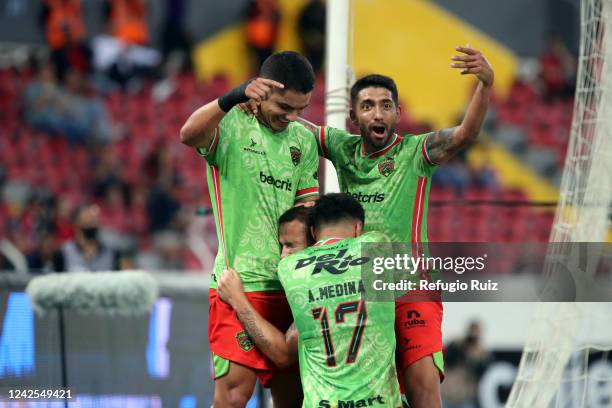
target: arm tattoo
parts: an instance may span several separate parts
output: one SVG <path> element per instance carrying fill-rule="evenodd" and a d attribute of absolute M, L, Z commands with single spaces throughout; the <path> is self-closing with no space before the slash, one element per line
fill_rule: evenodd
<path fill-rule="evenodd" d="M 453 134 L 456 128 L 446 128 L 438 131 L 428 136 L 426 142 L 426 147 L 430 160 L 437 164 L 440 164 L 446 161 L 456 153 L 456 148 L 453 144 Z"/>
<path fill-rule="evenodd" d="M 271 343 L 267 340 L 264 334 L 257 325 L 255 317 L 251 310 L 246 310 L 248 311 L 240 312 L 239 319 L 244 326 L 248 333 L 251 338 L 256 345 L 263 350 L 267 350 L 271 347 Z"/>

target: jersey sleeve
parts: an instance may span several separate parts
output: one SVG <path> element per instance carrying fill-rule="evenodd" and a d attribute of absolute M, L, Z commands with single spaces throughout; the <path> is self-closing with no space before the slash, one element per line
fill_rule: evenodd
<path fill-rule="evenodd" d="M 341 147 L 343 140 L 351 135 L 349 133 L 332 127 L 320 126 L 316 138 L 318 147 L 319 155 L 333 162 L 337 160 L 341 150 Z"/>
<path fill-rule="evenodd" d="M 428 133 L 416 136 L 405 136 L 411 141 L 413 170 L 420 176 L 431 177 L 438 167 L 438 165 L 431 160 L 427 151 L 426 142 L 428 137 L 434 133 Z"/>
<path fill-rule="evenodd" d="M 216 129 L 212 141 L 208 147 L 204 148 L 200 147 L 196 149 L 197 153 L 205 159 L 209 165 L 224 168 L 226 159 L 225 154 L 228 150 L 230 137 L 230 129 L 236 120 L 236 107 L 223 117 Z"/>
<path fill-rule="evenodd" d="M 319 159 L 316 151 L 316 147 L 311 138 L 307 140 L 312 141 L 306 145 L 304 150 L 304 159 L 300 166 L 300 176 L 296 193 L 295 201 L 298 201 L 308 197 L 314 196 L 319 194 L 318 171 Z"/>

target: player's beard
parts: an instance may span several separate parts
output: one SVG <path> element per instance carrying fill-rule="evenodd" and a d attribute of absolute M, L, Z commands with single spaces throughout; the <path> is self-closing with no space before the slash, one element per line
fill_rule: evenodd
<path fill-rule="evenodd" d="M 384 147 L 388 145 L 394 134 L 395 130 L 394 125 L 390 127 L 384 126 L 387 128 L 387 132 L 384 138 L 380 139 L 375 136 L 373 131 L 366 125 L 361 125 L 360 128 L 361 135 L 365 135 L 366 147 L 370 147 L 372 151 L 371 153 Z"/>

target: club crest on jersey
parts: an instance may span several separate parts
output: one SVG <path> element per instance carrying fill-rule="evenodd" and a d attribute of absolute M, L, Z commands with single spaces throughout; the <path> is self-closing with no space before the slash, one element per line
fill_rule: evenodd
<path fill-rule="evenodd" d="M 391 174 L 392 174 L 395 169 L 395 162 L 393 158 L 394 157 L 386 157 L 385 159 L 378 164 L 378 169 L 381 175 L 385 177 L 387 177 Z"/>
<path fill-rule="evenodd" d="M 302 154 L 301 150 L 298 147 L 292 146 L 291 145 L 290 150 L 291 158 L 294 165 L 296 166 L 299 164 L 301 160 Z"/>
<path fill-rule="evenodd" d="M 254 346 L 253 342 L 246 331 L 240 331 L 235 336 L 239 346 L 246 352 L 250 351 Z"/>

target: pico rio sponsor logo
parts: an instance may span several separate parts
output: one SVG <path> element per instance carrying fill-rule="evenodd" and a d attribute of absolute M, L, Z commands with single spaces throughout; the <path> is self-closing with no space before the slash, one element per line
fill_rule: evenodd
<path fill-rule="evenodd" d="M 290 179 L 283 180 L 275 178 L 271 175 L 267 175 L 262 171 L 260 171 L 259 178 L 260 182 L 273 186 L 275 188 L 286 191 L 292 191 L 292 184 Z"/>

